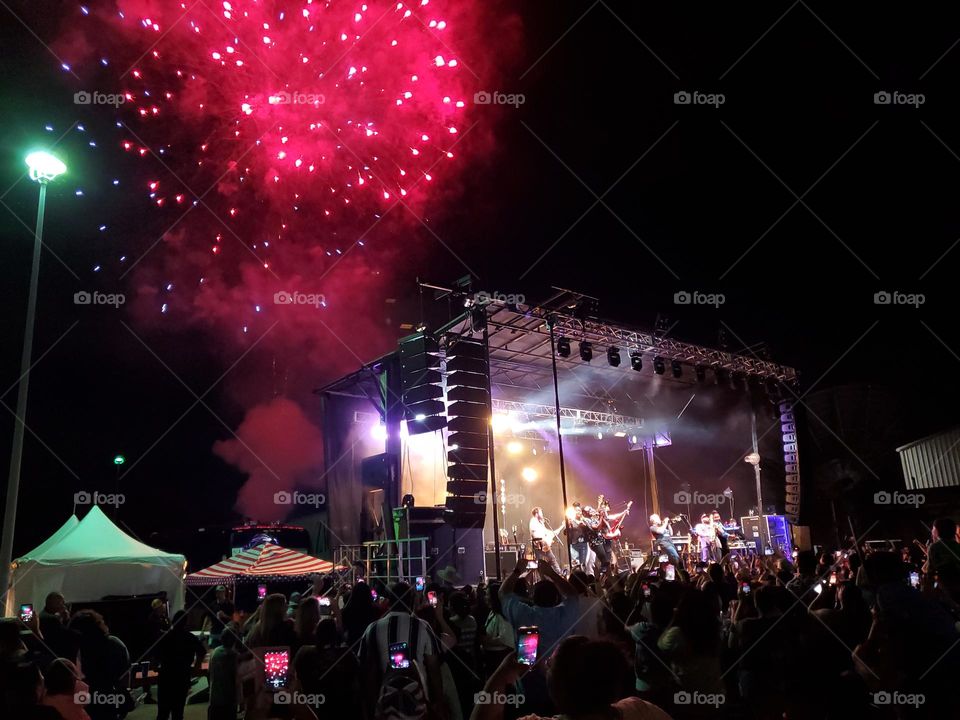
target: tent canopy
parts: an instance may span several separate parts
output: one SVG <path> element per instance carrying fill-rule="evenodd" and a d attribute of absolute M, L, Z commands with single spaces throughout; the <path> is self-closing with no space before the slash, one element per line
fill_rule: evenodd
<path fill-rule="evenodd" d="M 69 520 L 45 542 L 16 562 L 7 604 L 8 613 L 18 603 L 32 603 L 38 607 L 42 606 L 48 593 L 54 591 L 61 592 L 69 602 L 95 601 L 109 595 L 138 595 L 166 592 L 173 609 L 182 608 L 184 595 L 183 576 L 186 561 L 183 555 L 165 552 L 142 543 L 125 533 L 110 520 L 99 507 L 93 506 L 81 521 Z"/>
<path fill-rule="evenodd" d="M 316 573 L 327 573 L 333 571 L 334 567 L 333 563 L 270 543 L 263 543 L 253 548 L 243 551 L 209 567 L 187 576 L 187 585 L 206 585 L 252 578 L 261 579 L 268 577 L 283 577 L 287 578 L 307 576 Z"/>

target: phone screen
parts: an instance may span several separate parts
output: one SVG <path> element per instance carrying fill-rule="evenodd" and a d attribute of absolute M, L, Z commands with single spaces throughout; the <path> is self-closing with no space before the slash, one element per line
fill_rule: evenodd
<path fill-rule="evenodd" d="M 750 584 L 748 583 L 742 583 L 741 588 L 742 592 L 745 594 L 749 594 L 751 590 Z"/>
<path fill-rule="evenodd" d="M 435 591 L 428 591 L 427 596 L 428 602 L 430 606 L 435 607 L 437 606 L 437 597 Z"/>
<path fill-rule="evenodd" d="M 537 657 L 539 638 L 538 626 L 525 626 L 517 628 L 517 658 L 520 663 L 531 666 L 535 664 Z"/>
<path fill-rule="evenodd" d="M 329 597 L 320 597 L 318 603 L 319 601 L 319 605 L 324 606 L 329 606 L 331 605 L 331 601 Z"/>
<path fill-rule="evenodd" d="M 264 652 L 264 660 L 266 684 L 269 689 L 278 690 L 286 687 L 288 681 L 289 665 L 289 649 L 273 650 Z"/>
<path fill-rule="evenodd" d="M 665 579 L 668 581 L 675 581 L 675 569 L 672 564 L 668 564 L 665 570 Z"/>
<path fill-rule="evenodd" d="M 770 556 L 774 554 L 774 552 L 772 548 L 767 548 L 763 551 L 766 556 Z"/>
<path fill-rule="evenodd" d="M 423 576 L 417 576 L 415 583 L 415 587 L 416 591 L 421 592 L 425 589 L 425 580 Z"/>
<path fill-rule="evenodd" d="M 829 584 L 832 585 L 836 585 L 837 581 L 837 573 L 833 571 L 830 575 L 829 580 Z"/>
<path fill-rule="evenodd" d="M 373 600 L 376 602 L 378 599 L 378 595 L 376 591 L 371 588 L 370 592 Z"/>
<path fill-rule="evenodd" d="M 815 593 L 819 595 L 822 591 L 823 587 L 822 583 L 817 583 L 813 588 L 815 592 Z"/>
<path fill-rule="evenodd" d="M 646 584 L 642 584 L 642 589 L 644 597 L 649 598 L 651 594 L 650 586 Z"/>
<path fill-rule="evenodd" d="M 529 560 L 526 564 L 526 569 L 530 570 L 534 570 L 538 568 L 538 564 L 536 560 Z"/>
<path fill-rule="evenodd" d="M 389 648 L 390 666 L 393 669 L 405 669 L 410 667 L 409 655 L 407 642 L 392 643 Z"/>
<path fill-rule="evenodd" d="M 257 590 L 257 597 L 258 601 L 263 601 L 265 598 L 267 593 L 267 589 L 266 585 L 258 585 Z"/>
<path fill-rule="evenodd" d="M 28 604 L 21 604 L 19 616 L 21 621 L 28 622 L 32 619 L 34 611 L 33 604 L 26 603 Z"/>
<path fill-rule="evenodd" d="M 909 577 L 911 586 L 915 588 L 919 586 L 919 573 L 914 571 L 910 573 Z"/>

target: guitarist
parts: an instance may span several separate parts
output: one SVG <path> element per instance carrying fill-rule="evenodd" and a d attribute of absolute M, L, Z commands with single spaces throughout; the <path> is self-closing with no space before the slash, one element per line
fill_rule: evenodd
<path fill-rule="evenodd" d="M 551 549 L 551 545 L 563 528 L 556 531 L 548 529 L 545 524 L 543 512 L 541 507 L 537 506 L 531 509 L 531 517 L 529 523 L 529 532 L 531 543 L 538 561 L 542 560 L 548 563 L 559 576 L 561 573 L 561 569 L 555 556 Z"/>
<path fill-rule="evenodd" d="M 620 560 L 622 555 L 620 540 L 622 533 L 621 527 L 624 521 L 629 514 L 633 501 L 629 501 L 624 511 L 611 514 L 609 500 L 602 494 L 598 500 L 598 505 L 603 521 L 605 548 L 612 564 L 619 569 Z"/>

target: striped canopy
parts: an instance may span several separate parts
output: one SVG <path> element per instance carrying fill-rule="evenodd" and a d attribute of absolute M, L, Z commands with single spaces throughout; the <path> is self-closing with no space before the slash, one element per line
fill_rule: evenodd
<path fill-rule="evenodd" d="M 186 583 L 190 585 L 207 585 L 246 579 L 286 578 L 306 576 L 316 573 L 327 573 L 333 571 L 334 567 L 333 563 L 273 544 L 265 543 L 244 551 L 200 571 L 187 575 Z"/>

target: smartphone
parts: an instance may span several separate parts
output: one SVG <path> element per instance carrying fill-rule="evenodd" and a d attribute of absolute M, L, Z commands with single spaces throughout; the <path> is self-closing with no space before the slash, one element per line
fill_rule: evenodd
<path fill-rule="evenodd" d="M 288 648 L 275 648 L 277 649 L 266 650 L 264 654 L 265 680 L 266 686 L 272 690 L 279 690 L 286 687 L 289 679 L 289 657 L 290 653 Z"/>
<path fill-rule="evenodd" d="M 425 578 L 421 576 L 418 576 L 415 581 L 415 588 L 417 592 L 422 592 L 425 588 Z"/>
<path fill-rule="evenodd" d="M 663 554 L 658 557 L 658 562 L 661 563 L 665 563 L 669 562 L 669 558 L 667 555 Z"/>
<path fill-rule="evenodd" d="M 833 571 L 830 575 L 829 580 L 829 584 L 832 585 L 836 585 L 837 583 L 837 573 Z"/>
<path fill-rule="evenodd" d="M 517 658 L 520 663 L 531 666 L 536 663 L 539 639 L 539 631 L 537 626 L 522 626 L 517 629 Z"/>
<path fill-rule="evenodd" d="M 527 562 L 526 567 L 527 570 L 534 570 L 538 568 L 538 564 L 536 560 L 531 560 Z"/>
<path fill-rule="evenodd" d="M 668 581 L 675 581 L 675 569 L 672 564 L 668 564 L 665 569 L 665 579 Z"/>
<path fill-rule="evenodd" d="M 428 591 L 427 596 L 428 602 L 431 607 L 437 607 L 437 597 L 435 591 Z"/>
<path fill-rule="evenodd" d="M 823 587 L 822 583 L 817 583 L 813 588 L 816 594 L 818 595 L 822 593 Z"/>
<path fill-rule="evenodd" d="M 912 587 L 917 588 L 919 585 L 920 578 L 918 572 L 914 571 L 909 574 L 910 584 Z"/>
<path fill-rule="evenodd" d="M 19 617 L 22 622 L 26 623 L 32 620 L 34 612 L 33 604 L 29 603 L 20 605 Z"/>
<path fill-rule="evenodd" d="M 407 642 L 400 642 L 389 645 L 390 668 L 394 669 L 405 669 L 410 667 L 409 651 Z"/>
<path fill-rule="evenodd" d="M 331 605 L 331 601 L 329 597 L 320 597 L 318 601 L 320 606 L 329 606 Z"/>
<path fill-rule="evenodd" d="M 375 603 L 378 599 L 378 594 L 375 590 L 371 588 L 370 591 L 371 597 Z"/>
<path fill-rule="evenodd" d="M 742 583 L 741 586 L 741 590 L 744 594 L 748 594 L 751 592 L 751 588 L 749 583 Z"/>
<path fill-rule="evenodd" d="M 774 553 L 773 549 L 768 547 L 764 551 L 764 555 L 768 556 L 772 556 Z"/>
<path fill-rule="evenodd" d="M 648 584 L 643 584 L 642 587 L 643 594 L 645 598 L 649 598 L 651 596 L 651 592 L 650 588 Z"/>
<path fill-rule="evenodd" d="M 257 598 L 258 602 L 264 600 L 267 594 L 267 589 L 266 585 L 257 585 Z"/>

